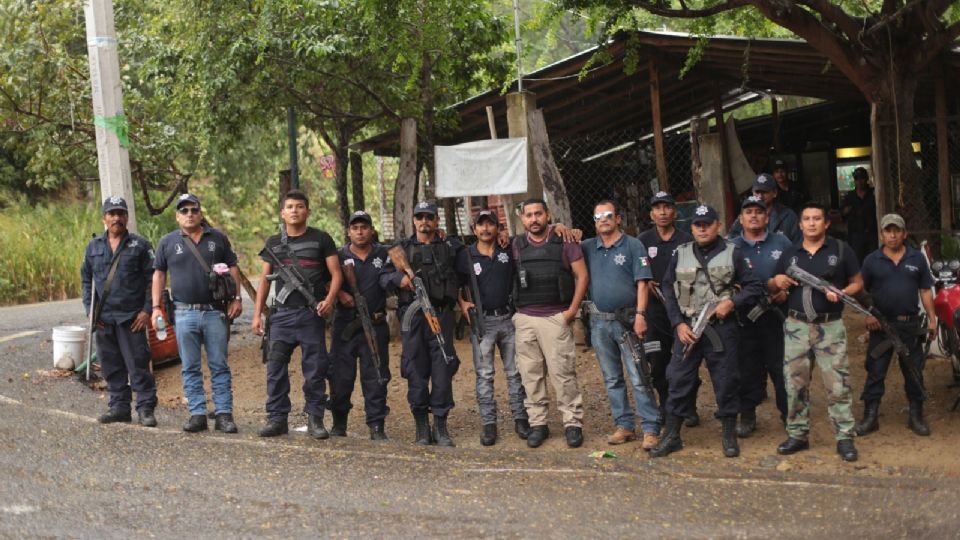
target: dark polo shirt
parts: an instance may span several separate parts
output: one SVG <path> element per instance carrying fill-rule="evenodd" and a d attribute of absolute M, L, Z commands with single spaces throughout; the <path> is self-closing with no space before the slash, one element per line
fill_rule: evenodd
<path fill-rule="evenodd" d="M 801 241 L 780 257 L 774 271 L 774 275 L 785 274 L 788 267 L 793 264 L 821 279 L 825 279 L 837 287 L 842 289 L 848 285 L 851 277 L 857 274 L 860 270 L 856 254 L 850 246 L 840 240 L 827 236 L 823 245 L 813 255 L 804 249 Z M 840 313 L 843 309 L 843 302 L 834 303 L 827 300 L 825 294 L 813 289 L 812 296 L 812 305 L 817 314 Z M 787 308 L 799 312 L 804 312 L 802 301 L 803 286 L 795 286 L 790 289 L 786 304 Z M 841 257 L 841 244 L 843 253 Z"/>
<path fill-rule="evenodd" d="M 932 289 L 933 279 L 925 259 L 921 252 L 907 246 L 906 251 L 897 265 L 880 249 L 869 254 L 864 260 L 861 270 L 866 290 L 872 295 L 874 304 L 885 317 L 892 318 L 903 315 L 914 315 L 918 313 L 919 289 Z"/>
<path fill-rule="evenodd" d="M 162 237 L 157 247 L 153 269 L 169 273 L 173 301 L 191 304 L 208 304 L 214 302 L 209 287 L 209 276 L 185 242 L 193 242 L 182 229 L 177 229 Z M 237 264 L 237 257 L 226 235 L 220 231 L 203 224 L 200 241 L 196 244 L 198 251 L 210 267 L 219 262 L 234 268 Z"/>
<path fill-rule="evenodd" d="M 371 314 L 384 311 L 386 307 L 386 294 L 381 284 L 381 277 L 393 273 L 395 269 L 388 257 L 386 247 L 375 242 L 365 260 L 361 259 L 350 250 L 349 242 L 337 252 L 341 265 L 347 260 L 354 260 L 354 272 L 357 279 L 357 288 L 366 301 Z M 343 316 L 348 319 L 353 318 L 355 310 L 338 303 L 336 308 L 338 317 Z"/>
<path fill-rule="evenodd" d="M 469 253 L 472 263 L 470 270 L 476 277 L 483 310 L 501 310 L 508 307 L 514 279 L 514 260 L 510 249 L 505 249 L 495 243 L 493 252 L 491 256 L 486 256 L 480 253 L 476 243 L 468 247 Z"/>

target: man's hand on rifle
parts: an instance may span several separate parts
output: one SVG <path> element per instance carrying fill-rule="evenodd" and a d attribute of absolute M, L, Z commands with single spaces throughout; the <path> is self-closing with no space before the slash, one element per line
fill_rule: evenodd
<path fill-rule="evenodd" d="M 677 335 L 681 342 L 687 345 L 693 345 L 696 341 L 696 337 L 693 332 L 690 326 L 685 323 L 681 323 L 676 327 Z"/>
<path fill-rule="evenodd" d="M 647 324 L 645 316 L 638 314 L 634 318 L 633 330 L 640 338 L 644 337 L 647 331 Z"/>
<path fill-rule="evenodd" d="M 938 331 L 937 321 L 936 317 L 928 317 L 928 322 L 927 320 L 928 328 L 927 328 L 929 339 L 932 340 L 937 337 Z"/>
<path fill-rule="evenodd" d="M 234 320 L 238 318 L 242 312 L 242 303 L 241 299 L 237 298 L 230 302 L 227 312 L 227 316 L 230 320 Z"/>
<path fill-rule="evenodd" d="M 134 319 L 131 325 L 131 331 L 136 332 L 140 332 L 144 330 L 147 326 L 150 320 L 150 315 L 146 313 L 141 311 L 137 315 Z"/>
<path fill-rule="evenodd" d="M 468 324 L 472 325 L 474 323 L 470 319 L 469 309 L 470 310 L 476 307 L 474 303 L 462 299 L 459 303 L 462 315 L 464 316 Z"/>
<path fill-rule="evenodd" d="M 345 291 L 342 290 L 338 292 L 337 298 L 340 304 L 347 308 L 351 308 L 355 307 L 355 302 L 353 296 Z"/>
<path fill-rule="evenodd" d="M 780 274 L 775 276 L 770 280 L 774 283 L 775 287 L 781 291 L 787 291 L 790 287 L 798 285 L 797 281 L 796 281 L 785 274 Z"/>
<path fill-rule="evenodd" d="M 829 302 L 835 303 L 840 302 L 840 295 L 839 295 L 835 292 L 831 291 L 827 291 L 823 294 Z"/>
<path fill-rule="evenodd" d="M 732 299 L 725 299 L 718 304 L 715 311 L 715 316 L 720 320 L 724 320 L 734 309 L 735 305 Z"/>
<path fill-rule="evenodd" d="M 779 290 L 779 291 L 773 294 L 769 295 L 770 303 L 775 304 L 782 304 L 787 300 L 788 296 L 787 292 L 783 290 Z"/>
<path fill-rule="evenodd" d="M 412 279 L 408 275 L 404 275 L 401 280 L 399 285 L 401 289 L 404 289 L 410 291 L 414 291 L 414 287 Z"/>
<path fill-rule="evenodd" d="M 866 326 L 868 330 L 875 331 L 881 331 L 881 326 L 879 320 L 875 317 L 871 316 L 866 318 Z"/>

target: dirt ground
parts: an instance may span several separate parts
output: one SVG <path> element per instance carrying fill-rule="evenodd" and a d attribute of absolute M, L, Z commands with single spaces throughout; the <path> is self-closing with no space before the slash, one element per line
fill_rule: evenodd
<path fill-rule="evenodd" d="M 960 476 L 960 457 L 955 446 L 960 440 L 960 412 L 949 411 L 960 390 L 948 387 L 952 381 L 950 363 L 945 357 L 930 356 L 924 373 L 930 398 L 926 405 L 926 416 L 933 433 L 930 437 L 916 437 L 906 426 L 907 406 L 900 369 L 893 363 L 888 374 L 886 396 L 881 405 L 880 430 L 856 440 L 861 460 L 851 464 L 842 462 L 835 452 L 835 443 L 825 407 L 825 396 L 819 374 L 813 376 L 811 450 L 792 456 L 777 456 L 775 447 L 786 437 L 772 399 L 772 386 L 767 390 L 771 398 L 758 408 L 758 429 L 751 438 L 741 439 L 741 458 L 725 460 L 720 449 L 720 422 L 713 417 L 716 407 L 706 367 L 701 368 L 702 385 L 697 402 L 702 422 L 699 427 L 682 429 L 685 449 L 664 459 L 694 464 L 705 460 L 734 467 L 829 474 L 884 476 Z M 513 432 L 502 371 L 496 374 L 496 392 L 500 421 L 500 440 L 487 451 L 558 452 L 581 452 L 585 455 L 596 450 L 610 450 L 622 459 L 650 460 L 637 442 L 616 446 L 606 445 L 606 438 L 613 428 L 600 371 L 593 351 L 579 342 L 577 348 L 577 371 L 584 399 L 584 446 L 579 449 L 567 449 L 558 413 L 552 405 L 550 415 L 551 436 L 540 449 L 529 449 Z M 246 328 L 235 328 L 229 362 L 233 369 L 235 414 L 242 431 L 254 431 L 264 422 L 265 374 L 258 347 Z M 462 364 L 455 378 L 456 408 L 451 412 L 449 426 L 457 446 L 479 448 L 480 423 L 475 396 L 475 378 L 468 338 L 455 343 Z M 391 411 L 385 428 L 393 444 L 406 444 L 414 439 L 413 420 L 405 401 L 406 381 L 399 377 L 399 339 L 393 338 L 389 356 L 393 378 L 388 386 Z M 864 362 L 865 344 L 858 339 L 865 331 L 861 317 L 847 316 L 852 385 L 857 419 L 863 413 L 859 396 L 865 377 Z M 161 407 L 185 411 L 178 363 L 156 369 Z M 298 351 L 290 365 L 293 408 L 291 428 L 304 425 L 302 386 Z M 354 408 L 349 418 L 348 436 L 366 438 L 368 434 L 363 415 L 363 402 L 358 384 L 353 397 Z M 209 375 L 205 374 L 209 396 Z"/>

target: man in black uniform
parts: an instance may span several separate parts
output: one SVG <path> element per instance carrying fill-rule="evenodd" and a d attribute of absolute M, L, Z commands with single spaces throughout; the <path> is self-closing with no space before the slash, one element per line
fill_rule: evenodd
<path fill-rule="evenodd" d="M 779 159 L 774 161 L 772 169 L 772 175 L 777 184 L 777 202 L 789 208 L 795 212 L 799 212 L 803 205 L 809 198 L 804 192 L 799 183 L 791 181 L 788 176 L 787 166 L 784 161 Z"/>
<path fill-rule="evenodd" d="M 661 191 L 656 193 L 650 201 L 651 207 L 650 217 L 655 227 L 641 233 L 638 238 L 646 248 L 651 265 L 653 280 L 649 282 L 650 292 L 646 317 L 648 329 L 645 342 L 659 342 L 661 351 L 651 354 L 651 367 L 652 383 L 658 393 L 661 417 L 663 416 L 668 394 L 668 385 L 666 377 L 666 370 L 669 363 L 674 342 L 673 326 L 670 321 L 659 288 L 667 268 L 679 245 L 693 241 L 691 234 L 676 228 L 675 224 L 677 216 L 675 201 L 669 193 Z M 684 426 L 693 427 L 700 424 L 700 418 L 696 411 L 696 389 L 693 393 L 693 406 L 684 421 Z M 701 381 L 698 376 L 694 384 L 698 390 Z"/>
<path fill-rule="evenodd" d="M 380 279 L 387 280 L 394 270 L 388 259 L 386 247 L 374 241 L 374 231 L 371 216 L 359 209 L 350 217 L 348 230 L 349 242 L 338 251 L 341 265 L 353 267 L 357 290 L 366 302 L 376 338 L 375 343 L 381 365 L 376 365 L 365 335 L 352 291 L 340 290 L 332 332 L 332 377 L 330 407 L 333 417 L 333 426 L 329 432 L 335 436 L 345 436 L 349 411 L 352 407 L 351 397 L 355 384 L 358 360 L 364 404 L 365 419 L 372 440 L 386 440 L 384 421 L 390 410 L 387 404 L 387 384 L 390 379 L 388 346 L 391 335 L 386 320 L 386 295 Z"/>
<path fill-rule="evenodd" d="M 841 211 L 847 226 L 847 234 L 850 245 L 856 253 L 859 262 L 863 261 L 867 254 L 876 249 L 877 233 L 877 214 L 874 190 L 869 184 L 869 175 L 865 167 L 857 167 L 853 172 L 853 177 L 855 184 L 855 189 L 847 193 L 841 205 Z"/>
<path fill-rule="evenodd" d="M 447 428 L 447 415 L 454 406 L 452 380 L 460 364 L 453 347 L 453 309 L 459 299 L 460 289 L 466 282 L 467 257 L 463 244 L 455 238 L 441 239 L 437 232 L 439 223 L 436 204 L 420 201 L 413 209 L 415 234 L 399 242 L 413 271 L 422 279 L 429 300 L 437 311 L 444 343 L 443 349 L 415 300 L 413 280 L 401 270 L 389 275 L 389 282 L 399 290 L 397 315 L 401 320 L 402 353 L 401 358 L 401 374 L 408 382 L 407 399 L 416 422 L 416 444 L 428 445 L 434 442 L 441 446 L 455 446 Z M 434 425 L 431 432 L 428 416 L 432 412 L 434 416 Z"/>
<path fill-rule="evenodd" d="M 676 340 L 671 361 L 667 369 L 669 395 L 666 406 L 666 429 L 660 443 L 650 451 L 652 457 L 661 457 L 681 449 L 683 445 L 680 435 L 681 421 L 689 412 L 701 361 L 706 360 L 718 404 L 717 415 L 723 424 L 722 445 L 725 457 L 739 456 L 739 448 L 735 431 L 737 415 L 740 411 L 738 356 L 739 329 L 734 310 L 755 303 L 763 293 L 763 285 L 754 275 L 747 259 L 739 248 L 719 237 L 720 224 L 715 209 L 702 205 L 694 211 L 692 222 L 694 241 L 679 246 L 666 271 L 661 288 L 669 318 L 676 332 Z M 699 339 L 693 331 L 698 319 L 709 313 L 711 304 L 714 312 Z"/>
<path fill-rule="evenodd" d="M 82 298 L 85 310 L 99 315 L 95 334 L 98 358 L 101 364 L 101 374 L 106 382 L 109 396 L 108 411 L 97 419 L 102 423 L 131 422 L 132 389 L 137 393 L 137 409 L 140 424 L 149 427 L 158 425 L 153 412 L 157 403 L 155 380 L 149 369 L 150 351 L 144 330 L 150 319 L 150 285 L 153 272 L 153 253 L 151 243 L 145 238 L 127 230 L 128 208 L 124 198 L 113 196 L 103 201 L 103 222 L 106 228 L 104 235 L 93 238 L 87 246 L 81 269 Z M 96 297 L 92 298 L 91 283 L 96 284 Z"/>
<path fill-rule="evenodd" d="M 510 297 L 514 275 L 514 262 L 511 250 L 498 244 L 499 223 L 497 214 L 489 210 L 482 210 L 477 215 L 473 227 L 478 242 L 468 247 L 472 264 L 470 270 L 474 273 L 483 311 L 483 339 L 473 343 L 474 365 L 477 379 L 476 392 L 482 425 L 481 444 L 488 447 L 496 443 L 497 435 L 497 407 L 494 395 L 495 348 L 499 348 L 508 388 L 509 401 L 516 432 L 521 439 L 526 439 L 530 429 L 527 412 L 524 406 L 525 393 L 516 362 L 515 328 L 512 321 L 513 309 Z M 469 317 L 469 310 L 477 306 L 464 300 L 461 304 L 461 311 Z M 471 326 L 477 322 L 470 320 Z"/>
<path fill-rule="evenodd" d="M 925 362 L 921 337 L 926 331 L 931 338 L 936 335 L 937 326 L 932 293 L 933 280 L 926 261 L 922 253 L 903 244 L 907 234 L 904 218 L 896 214 L 886 214 L 881 220 L 882 248 L 868 255 L 861 268 L 865 289 L 872 294 L 874 304 L 909 349 L 909 358 L 898 357 L 904 380 L 904 388 L 909 401 L 909 428 L 918 435 L 929 436 L 930 430 L 923 417 L 923 393 L 919 384 L 912 376 L 907 364 L 912 362 L 921 379 Z M 862 436 L 879 429 L 878 410 L 885 389 L 884 382 L 893 352 L 889 339 L 880 329 L 880 322 L 871 316 L 866 322 L 870 333 L 866 363 L 867 378 L 861 398 L 865 404 L 864 418 L 855 427 L 857 434 Z M 926 314 L 927 328 L 921 328 L 921 318 L 918 314 L 918 294 Z"/>
<path fill-rule="evenodd" d="M 315 439 L 325 439 L 329 436 L 323 421 L 326 399 L 324 381 L 330 367 L 325 341 L 325 316 L 332 311 L 342 282 L 342 276 L 334 242 L 328 233 L 306 225 L 310 212 L 308 199 L 302 191 L 290 190 L 283 197 L 280 217 L 283 233 L 268 238 L 260 254 L 263 261 L 251 327 L 255 334 L 263 334 L 262 315 L 270 288 L 267 276 L 275 272 L 275 261 L 266 252 L 271 251 L 282 264 L 297 270 L 305 279 L 304 285 L 319 302 L 312 306 L 301 291 L 278 274 L 275 308 L 271 310 L 266 361 L 267 393 L 266 409 L 267 421 L 257 434 L 262 437 L 272 437 L 288 433 L 288 416 L 291 410 L 288 366 L 294 349 L 300 344 L 305 408 L 308 418 L 308 434 Z"/>
<path fill-rule="evenodd" d="M 206 398 L 201 367 L 201 344 L 206 351 L 207 364 L 210 372 L 215 416 L 215 429 L 225 433 L 237 433 L 238 429 L 233 416 L 232 378 L 227 359 L 230 321 L 234 320 L 242 313 L 240 278 L 236 255 L 226 235 L 220 231 L 211 227 L 204 221 L 199 198 L 191 194 L 182 194 L 177 203 L 177 221 L 180 228 L 166 235 L 159 241 L 154 266 L 152 289 L 153 309 L 151 320 L 155 322 L 162 313 L 160 309 L 161 294 L 166 284 L 166 274 L 169 269 L 171 280 L 171 291 L 175 306 L 175 330 L 181 363 L 184 394 L 188 402 L 190 417 L 183 427 L 186 432 L 198 432 L 208 430 Z M 211 269 L 226 266 L 238 294 L 224 305 L 216 304 L 210 286 Z"/>

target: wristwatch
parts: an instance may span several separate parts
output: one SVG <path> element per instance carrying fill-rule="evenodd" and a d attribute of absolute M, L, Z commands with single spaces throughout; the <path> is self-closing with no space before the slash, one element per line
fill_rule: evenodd
<path fill-rule="evenodd" d="M 636 310 L 636 315 L 639 315 L 644 317 L 645 319 L 646 314 L 645 310 Z"/>
<path fill-rule="evenodd" d="M 242 297 L 238 295 L 234 297 L 234 300 L 242 300 Z"/>

